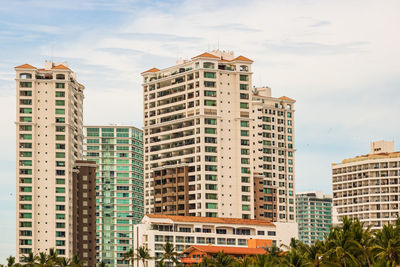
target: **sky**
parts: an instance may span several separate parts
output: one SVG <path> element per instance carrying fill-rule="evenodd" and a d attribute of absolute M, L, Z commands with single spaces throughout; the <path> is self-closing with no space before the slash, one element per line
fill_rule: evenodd
<path fill-rule="evenodd" d="M 279 97 L 284 95 L 295 99 L 296 191 L 320 190 L 326 193 L 331 193 L 331 163 L 369 152 L 369 142 L 373 140 L 395 140 L 396 150 L 400 150 L 400 33 L 400 1 L 394 0 L 377 1 L 365 0 L 327 0 L 237 1 L 201 0 L 136 1 L 126 0 L 0 0 L 0 126 L 0 209 L 2 237 L 0 241 L 0 262 L 15 252 L 15 80 L 14 67 L 26 63 L 41 68 L 45 60 L 66 61 L 77 74 L 79 82 L 85 85 L 84 124 L 122 124 L 142 127 L 142 94 L 140 73 L 152 67 L 165 68 L 174 65 L 178 59 L 186 59 L 214 49 L 234 51 L 236 55 L 243 55 L 255 61 L 252 68 L 254 86 L 271 86 L 273 96 Z"/>

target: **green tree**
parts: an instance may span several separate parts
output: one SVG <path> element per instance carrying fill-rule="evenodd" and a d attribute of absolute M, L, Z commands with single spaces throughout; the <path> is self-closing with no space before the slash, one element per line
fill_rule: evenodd
<path fill-rule="evenodd" d="M 107 267 L 106 263 L 102 260 L 102 262 L 101 260 L 98 264 L 98 267 Z"/>
<path fill-rule="evenodd" d="M 136 259 L 136 255 L 133 249 L 131 248 L 130 250 L 125 253 L 124 254 L 123 261 L 128 260 L 128 262 L 132 264 L 133 267 L 134 265 L 134 263 Z"/>
<path fill-rule="evenodd" d="M 400 218 L 395 226 L 391 224 L 383 226 L 382 230 L 375 233 L 375 244 L 372 249 L 375 255 L 375 259 L 386 262 L 391 262 L 391 266 L 395 266 L 400 263 Z"/>
<path fill-rule="evenodd" d="M 28 255 L 23 255 L 21 262 L 24 263 L 23 266 L 32 267 L 34 267 L 37 263 L 38 258 L 33 252 L 29 252 Z"/>
<path fill-rule="evenodd" d="M 213 259 L 215 264 L 215 267 L 231 267 L 235 263 L 235 259 L 231 256 L 226 254 L 222 251 L 223 252 L 218 252 L 215 258 Z"/>
<path fill-rule="evenodd" d="M 10 256 L 6 259 L 7 261 L 7 266 L 9 267 L 14 266 L 15 262 L 15 257 L 11 256 Z"/>
<path fill-rule="evenodd" d="M 147 261 L 153 259 L 150 254 L 150 250 L 147 247 L 143 246 L 139 246 L 136 250 L 136 255 L 135 259 L 138 260 L 142 261 L 143 265 L 144 267 L 146 262 Z"/>
<path fill-rule="evenodd" d="M 80 260 L 79 256 L 75 254 L 76 255 L 73 255 L 71 262 L 71 266 L 74 267 L 82 267 L 83 265 L 83 261 Z"/>
<path fill-rule="evenodd" d="M 166 242 L 163 246 L 164 253 L 163 254 L 161 261 L 163 262 L 167 261 L 171 261 L 176 265 L 180 264 L 179 263 L 178 258 L 177 260 L 178 254 L 176 251 L 174 246 L 170 242 Z"/>

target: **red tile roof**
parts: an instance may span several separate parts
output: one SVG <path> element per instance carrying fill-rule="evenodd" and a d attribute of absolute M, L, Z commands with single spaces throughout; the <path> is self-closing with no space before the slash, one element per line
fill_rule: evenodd
<path fill-rule="evenodd" d="M 279 99 L 291 101 L 296 102 L 296 100 L 290 98 L 285 96 L 280 97 Z"/>
<path fill-rule="evenodd" d="M 24 64 L 22 65 L 14 67 L 17 69 L 17 68 L 26 69 L 35 69 L 37 68 L 29 64 Z"/>
<path fill-rule="evenodd" d="M 142 74 L 150 72 L 157 72 L 161 70 L 157 68 L 152 68 L 146 71 L 142 72 Z"/>
<path fill-rule="evenodd" d="M 207 52 L 203 53 L 197 56 L 193 57 L 194 58 L 211 58 L 220 59 L 220 57 L 214 55 Z"/>
<path fill-rule="evenodd" d="M 233 61 L 241 61 L 254 62 L 254 61 L 246 57 L 239 55 L 241 56 L 239 56 L 232 60 Z"/>
<path fill-rule="evenodd" d="M 196 249 L 200 251 L 204 252 L 208 254 L 216 254 L 219 252 L 224 252 L 225 254 L 234 255 L 246 255 L 265 254 L 266 250 L 262 248 L 257 248 L 237 247 L 221 246 L 199 245 L 193 245 L 185 250 L 183 253 L 189 253 L 194 250 Z"/>
<path fill-rule="evenodd" d="M 46 70 L 48 69 L 40 68 L 42 69 L 38 69 L 38 71 L 52 71 L 50 70 Z"/>
<path fill-rule="evenodd" d="M 58 65 L 51 68 L 54 69 L 58 69 L 71 70 L 69 68 L 61 64 Z"/>
<path fill-rule="evenodd" d="M 173 221 L 182 222 L 187 222 L 210 223 L 229 224 L 252 225 L 271 226 L 275 226 L 270 220 L 250 219 L 246 219 L 224 218 L 207 217 L 183 216 L 171 215 L 151 214 L 147 214 L 146 216 L 150 218 L 169 219 Z"/>

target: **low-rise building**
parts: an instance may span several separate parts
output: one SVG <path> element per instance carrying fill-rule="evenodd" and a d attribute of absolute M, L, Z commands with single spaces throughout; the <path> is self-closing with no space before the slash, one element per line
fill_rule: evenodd
<path fill-rule="evenodd" d="M 215 257 L 218 253 L 222 252 L 227 255 L 237 258 L 241 258 L 247 256 L 251 256 L 265 254 L 266 250 L 263 248 L 246 248 L 222 246 L 198 245 L 194 245 L 186 249 L 183 253 L 186 257 L 181 257 L 181 263 L 186 266 L 203 262 L 203 257 Z"/>
<path fill-rule="evenodd" d="M 134 249 L 140 246 L 146 246 L 150 251 L 151 256 L 155 256 L 155 260 L 148 261 L 148 267 L 154 267 L 163 254 L 163 245 L 167 242 L 173 244 L 177 252 L 181 252 L 193 245 L 211 245 L 245 248 L 263 248 L 266 246 L 272 246 L 289 245 L 291 237 L 297 238 L 298 234 L 297 223 L 288 223 L 270 222 L 269 220 L 247 219 L 217 218 L 186 216 L 167 215 L 155 214 L 149 214 L 144 216 L 141 222 L 135 226 L 135 235 Z M 139 261 L 137 267 L 143 266 Z"/>

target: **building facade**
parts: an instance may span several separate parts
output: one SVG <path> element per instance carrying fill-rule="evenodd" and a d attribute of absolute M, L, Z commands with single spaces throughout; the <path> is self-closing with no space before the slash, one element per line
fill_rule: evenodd
<path fill-rule="evenodd" d="M 191 59 L 179 62 L 174 66 L 161 70 L 154 68 L 142 73 L 143 79 L 144 107 L 145 191 L 145 213 L 211 217 L 256 218 L 264 218 L 276 221 L 295 221 L 294 198 L 294 100 L 286 97 L 273 98 L 269 88 L 252 89 L 252 60 L 242 56 L 235 57 L 232 52 L 216 51 L 204 53 Z"/>
<path fill-rule="evenodd" d="M 66 63 L 57 64 L 52 62 L 46 62 L 44 68 L 39 69 L 28 64 L 15 67 L 16 75 L 16 96 L 17 100 L 16 133 L 16 163 L 17 221 L 16 225 L 17 261 L 21 259 L 22 255 L 29 253 L 49 252 L 49 248 L 56 248 L 57 253 L 62 256 L 72 257 L 73 232 L 72 225 L 72 205 L 73 167 L 76 160 L 82 158 L 82 145 L 83 141 L 82 124 L 83 115 L 82 111 L 84 86 L 77 82 L 75 73 L 71 71 Z"/>
<path fill-rule="evenodd" d="M 340 163 L 332 164 L 333 205 L 336 208 L 339 224 L 345 215 L 349 218 L 356 218 L 367 225 L 371 225 L 373 229 L 379 229 L 384 225 L 390 223 L 394 223 L 400 215 L 399 203 L 400 157 L 400 152 L 394 152 L 394 142 L 383 141 L 371 142 L 371 150 L 369 154 L 344 160 Z"/>
<path fill-rule="evenodd" d="M 274 246 L 289 245 L 291 237 L 297 237 L 297 223 L 293 222 L 277 223 L 273 223 L 267 220 L 245 219 L 218 218 L 153 214 L 148 214 L 143 217 L 141 222 L 135 226 L 135 236 L 134 249 L 140 246 L 145 246 L 150 249 L 151 256 L 156 258 L 148 262 L 148 267 L 155 267 L 157 263 L 161 258 L 163 254 L 163 245 L 167 242 L 171 243 L 176 249 L 176 251 L 180 253 L 191 246 L 196 245 L 225 246 L 241 248 L 261 248 Z M 143 267 L 142 263 L 138 262 L 136 267 Z"/>
<path fill-rule="evenodd" d="M 317 240 L 324 240 L 325 235 L 328 235 L 332 226 L 333 221 L 332 206 L 332 195 L 326 195 L 318 191 L 314 192 L 306 192 L 296 193 L 296 219 L 298 224 L 299 236 L 299 240 L 303 241 L 306 244 L 313 244 Z"/>
<path fill-rule="evenodd" d="M 84 153 L 86 159 L 97 162 L 96 180 L 97 200 L 97 260 L 101 259 L 109 266 L 115 266 L 127 264 L 127 261 L 122 261 L 123 255 L 133 244 L 133 225 L 139 222 L 144 215 L 143 200 L 143 132 L 139 129 L 129 126 L 112 126 L 85 126 Z"/>
<path fill-rule="evenodd" d="M 83 263 L 83 266 L 96 266 L 96 166 L 97 168 L 96 162 L 92 161 L 76 160 L 73 172 L 73 214 L 72 218 L 73 220 L 73 254 L 78 256 Z"/>

